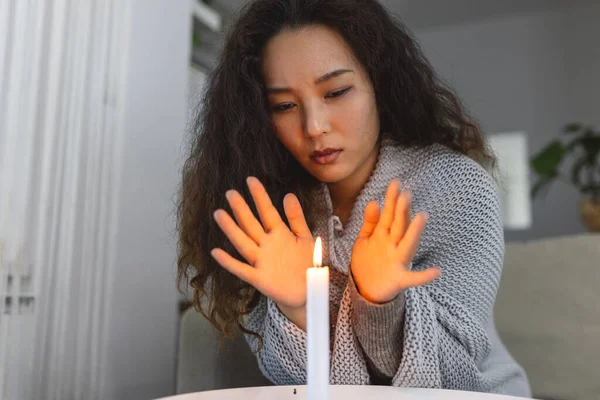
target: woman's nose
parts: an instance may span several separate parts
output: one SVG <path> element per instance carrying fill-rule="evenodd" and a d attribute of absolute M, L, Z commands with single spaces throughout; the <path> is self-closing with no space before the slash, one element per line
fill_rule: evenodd
<path fill-rule="evenodd" d="M 331 132 L 331 125 L 329 119 L 329 115 L 325 106 L 321 104 L 319 105 L 314 105 L 305 109 L 305 123 L 304 121 L 306 135 L 310 137 L 314 137 Z"/>

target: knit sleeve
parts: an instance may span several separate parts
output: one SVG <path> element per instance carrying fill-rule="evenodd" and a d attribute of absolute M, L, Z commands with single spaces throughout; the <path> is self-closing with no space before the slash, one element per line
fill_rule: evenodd
<path fill-rule="evenodd" d="M 259 340 L 255 336 L 245 335 L 250 348 L 256 355 L 259 367 L 264 376 L 268 378 L 272 383 L 279 385 L 298 385 L 306 383 L 306 333 L 298 327 L 283 314 L 272 300 L 263 297 L 257 306 L 246 318 L 245 324 L 248 329 L 261 335 L 263 342 L 262 348 L 259 350 Z"/>
<path fill-rule="evenodd" d="M 263 347 L 257 352 L 259 341 L 255 336 L 245 335 L 251 349 L 255 352 L 261 372 L 273 383 L 279 385 L 293 385 L 306 384 L 307 370 L 306 362 L 307 358 L 306 333 L 299 328 L 282 314 L 272 300 L 263 298 L 257 307 L 246 318 L 246 326 L 251 330 L 260 334 L 263 339 Z M 332 342 L 330 356 L 330 384 L 361 385 L 370 384 L 370 379 L 367 366 L 355 336 L 352 331 L 350 320 L 351 301 L 348 287 L 345 289 L 340 306 L 335 328 L 332 332 Z"/>
<path fill-rule="evenodd" d="M 404 315 L 404 292 L 402 292 L 393 300 L 384 304 L 374 304 L 365 299 L 358 291 L 351 272 L 350 271 L 348 282 L 349 291 L 352 308 L 352 328 L 362 349 L 371 377 L 371 383 L 387 384 L 389 385 L 399 366 L 402 353 L 402 342 Z"/>
<path fill-rule="evenodd" d="M 492 374 L 485 372 L 485 361 L 491 351 L 491 342 L 486 330 L 486 325 L 491 319 L 503 262 L 504 241 L 498 193 L 490 175 L 468 159 L 441 162 L 427 175 L 432 177 L 427 190 L 415 195 L 428 197 L 419 201 L 429 213 L 430 217 L 419 251 L 413 262 L 414 269 L 421 270 L 431 266 L 440 267 L 442 274 L 438 279 L 428 285 L 406 289 L 405 296 L 404 350 L 399 368 L 393 380 L 394 385 L 443 388 L 472 391 L 503 392 L 502 385 L 510 371 L 500 371 L 496 368 Z"/>

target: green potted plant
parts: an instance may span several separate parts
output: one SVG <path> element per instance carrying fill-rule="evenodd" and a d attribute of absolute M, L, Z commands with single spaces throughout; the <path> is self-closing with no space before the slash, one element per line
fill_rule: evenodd
<path fill-rule="evenodd" d="M 593 232 L 600 232 L 600 132 L 592 127 L 576 123 L 571 123 L 563 127 L 563 136 L 552 141 L 531 159 L 531 166 L 538 178 L 532 189 L 532 198 L 539 196 L 543 189 L 548 188 L 551 183 L 558 179 L 566 182 L 575 186 L 581 194 L 580 207 L 580 217 L 588 229 Z M 570 158 L 573 162 L 565 177 L 562 171 L 563 163 Z"/>

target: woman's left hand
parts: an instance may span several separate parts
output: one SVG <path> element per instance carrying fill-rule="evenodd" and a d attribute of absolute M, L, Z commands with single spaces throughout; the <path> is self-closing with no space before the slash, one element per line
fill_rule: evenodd
<path fill-rule="evenodd" d="M 400 182 L 395 179 L 390 184 L 387 191 L 383 210 L 380 215 L 378 202 L 374 201 L 369 202 L 365 209 L 363 225 L 353 248 L 351 262 L 351 269 L 355 283 L 361 295 L 367 300 L 374 303 L 385 303 L 390 301 L 407 288 L 426 284 L 437 278 L 440 274 L 439 268 L 431 268 L 421 271 L 411 271 L 409 268 L 418 248 L 428 217 L 425 212 L 418 212 L 411 222 L 410 215 L 410 205 L 411 201 L 410 192 L 404 191 L 400 194 Z"/>

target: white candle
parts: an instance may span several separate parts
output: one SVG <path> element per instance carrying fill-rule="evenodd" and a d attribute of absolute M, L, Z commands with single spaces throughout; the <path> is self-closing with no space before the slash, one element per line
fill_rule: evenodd
<path fill-rule="evenodd" d="M 307 376 L 308 400 L 327 400 L 329 388 L 329 310 L 329 270 L 328 266 L 322 267 L 322 249 L 321 238 L 317 236 L 313 257 L 313 267 L 307 269 Z"/>

